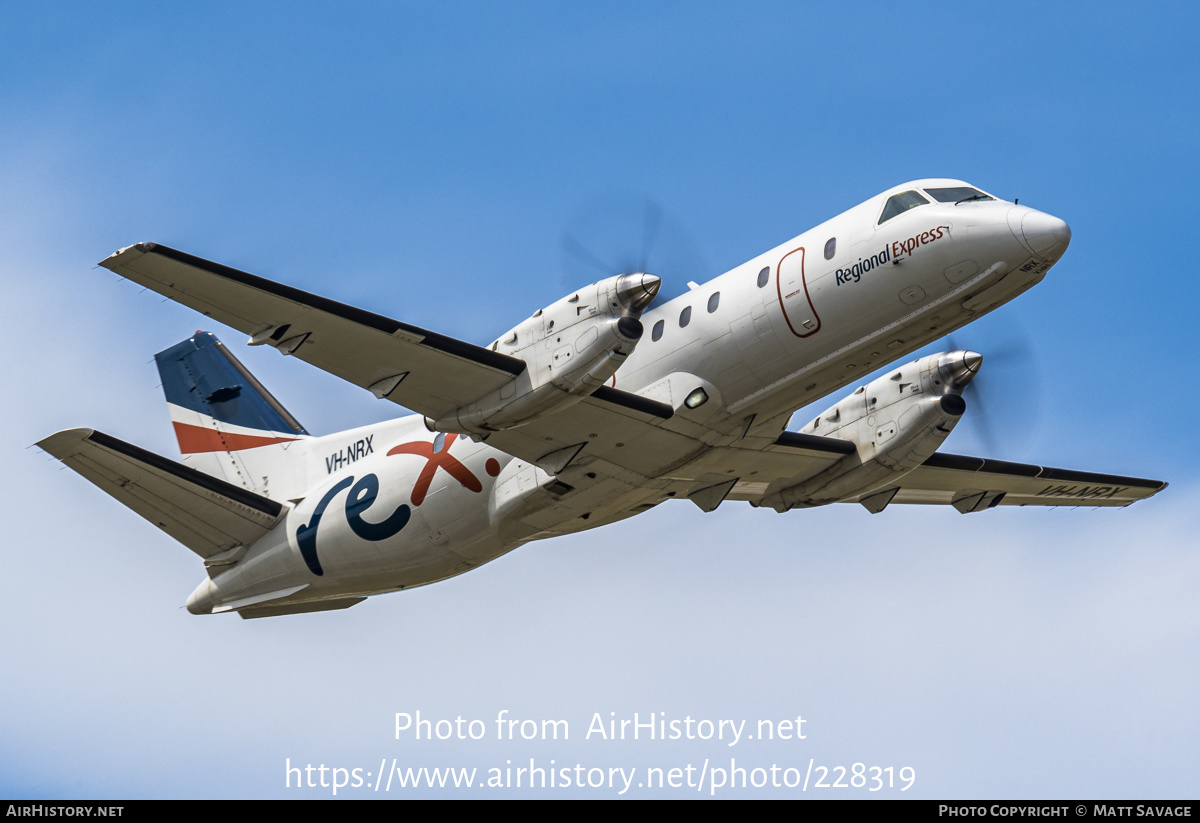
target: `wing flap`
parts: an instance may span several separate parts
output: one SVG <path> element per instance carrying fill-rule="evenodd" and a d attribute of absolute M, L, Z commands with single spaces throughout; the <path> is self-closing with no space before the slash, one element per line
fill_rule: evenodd
<path fill-rule="evenodd" d="M 219 321 L 358 386 L 373 389 L 395 403 L 436 418 L 496 388 L 524 370 L 524 361 L 411 325 L 153 243 L 142 243 L 121 250 L 100 263 L 104 267 Z"/>
<path fill-rule="evenodd" d="M 760 450 L 724 448 L 714 451 L 713 457 L 718 463 L 723 459 L 732 465 L 722 470 L 726 474 L 736 474 L 740 479 L 731 492 L 728 499 L 746 501 L 758 501 L 769 491 L 796 485 L 815 476 L 857 449 L 852 442 L 835 438 L 785 431 L 771 444 Z M 738 459 L 734 470 L 733 461 L 735 453 Z"/>
<path fill-rule="evenodd" d="M 59 432 L 36 444 L 113 497 L 206 560 L 240 546 L 249 546 L 266 534 L 284 517 L 285 507 L 279 503 L 91 429 L 76 429 Z"/>
<path fill-rule="evenodd" d="M 663 427 L 663 421 L 669 419 L 672 407 L 623 392 L 610 389 L 588 397 L 562 411 L 544 417 L 532 424 L 491 434 L 487 440 L 488 444 L 529 462 L 536 463 L 556 451 L 583 445 L 574 461 L 575 465 L 589 465 L 597 460 L 604 461 L 631 482 L 640 482 L 657 476 L 669 467 L 679 464 L 705 446 L 693 438 Z"/>

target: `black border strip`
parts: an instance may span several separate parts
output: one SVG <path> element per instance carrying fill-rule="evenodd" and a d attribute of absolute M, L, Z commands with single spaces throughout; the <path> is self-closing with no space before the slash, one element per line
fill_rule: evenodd
<path fill-rule="evenodd" d="M 664 419 L 669 419 L 673 417 L 674 411 L 670 405 L 607 386 L 602 386 L 590 395 L 591 397 L 636 411 Z"/>
<path fill-rule="evenodd" d="M 1160 490 L 1168 484 L 1163 481 L 1062 469 L 943 453 L 934 453 L 923 465 L 931 468 L 990 473 L 1049 480 L 1080 483 L 1128 486 Z"/>
<path fill-rule="evenodd" d="M 820 451 L 837 454 L 848 454 L 856 451 L 856 446 L 852 442 L 840 439 L 788 431 L 783 431 L 775 441 L 775 445 L 810 450 Z"/>
<path fill-rule="evenodd" d="M 144 243 L 136 247 L 143 252 L 153 253 L 212 274 L 341 318 L 390 334 L 401 331 L 422 337 L 422 345 L 514 375 L 520 375 L 526 368 L 525 361 L 367 311 L 226 266 L 160 244 Z"/>
<path fill-rule="evenodd" d="M 283 509 L 282 504 L 211 476 L 101 432 L 94 430 L 85 439 L 97 445 L 124 455 L 136 461 L 166 472 L 186 482 L 217 494 L 273 517 L 279 516 Z"/>

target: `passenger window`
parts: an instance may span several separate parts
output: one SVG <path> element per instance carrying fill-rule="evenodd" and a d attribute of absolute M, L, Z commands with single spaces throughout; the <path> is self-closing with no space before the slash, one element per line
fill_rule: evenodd
<path fill-rule="evenodd" d="M 680 328 L 686 327 L 689 324 L 691 316 L 691 307 L 689 306 L 683 309 L 679 318 L 679 324 Z"/>
<path fill-rule="evenodd" d="M 826 260 L 831 260 L 836 253 L 836 237 L 829 239 L 825 245 L 824 252 L 824 256 Z"/>
<path fill-rule="evenodd" d="M 758 287 L 761 288 L 765 287 L 769 279 L 770 267 L 765 267 L 759 272 L 757 282 Z"/>
<path fill-rule="evenodd" d="M 710 297 L 707 304 L 707 309 L 709 313 L 715 312 L 719 306 L 720 296 L 720 292 L 714 292 Z"/>
<path fill-rule="evenodd" d="M 652 341 L 658 341 L 663 335 L 665 324 L 665 320 L 660 320 L 655 323 L 652 332 Z"/>
<path fill-rule="evenodd" d="M 929 201 L 915 191 L 908 191 L 893 196 L 888 200 L 879 220 L 880 224 L 912 208 L 927 204 Z"/>

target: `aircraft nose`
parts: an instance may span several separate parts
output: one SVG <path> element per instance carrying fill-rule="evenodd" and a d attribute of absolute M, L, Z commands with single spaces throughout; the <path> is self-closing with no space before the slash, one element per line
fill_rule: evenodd
<path fill-rule="evenodd" d="M 1029 209 L 1019 215 L 1019 221 L 1013 219 L 1017 214 L 1010 214 L 1010 225 L 1026 247 L 1036 255 L 1054 262 L 1058 260 L 1068 247 L 1071 237 L 1070 227 L 1061 219 L 1037 210 Z"/>

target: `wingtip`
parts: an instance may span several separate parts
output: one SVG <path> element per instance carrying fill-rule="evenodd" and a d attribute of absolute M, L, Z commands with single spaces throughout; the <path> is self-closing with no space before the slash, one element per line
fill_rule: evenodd
<path fill-rule="evenodd" d="M 45 452 L 61 459 L 77 450 L 75 445 L 87 439 L 96 433 L 96 429 L 84 427 L 62 430 L 41 439 L 34 444 Z"/>
<path fill-rule="evenodd" d="M 132 251 L 143 253 L 147 253 L 152 251 L 156 248 L 158 244 L 151 242 L 139 242 L 116 250 L 98 264 L 105 267 L 109 262 L 126 254 Z"/>

